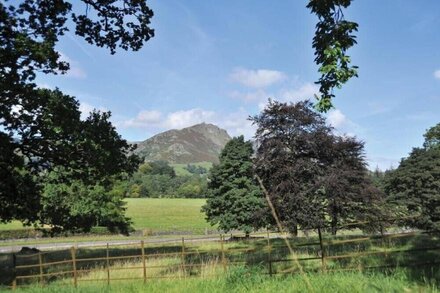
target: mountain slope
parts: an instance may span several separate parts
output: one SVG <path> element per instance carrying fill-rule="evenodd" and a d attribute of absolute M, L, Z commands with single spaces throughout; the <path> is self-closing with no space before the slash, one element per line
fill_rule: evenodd
<path fill-rule="evenodd" d="M 179 130 L 170 130 L 156 135 L 142 142 L 137 142 L 138 147 L 135 153 L 142 157 L 147 161 L 164 160 L 173 163 L 184 163 L 207 162 L 218 163 L 218 156 L 225 145 L 231 138 L 226 131 L 212 124 L 201 123 L 190 127 Z"/>

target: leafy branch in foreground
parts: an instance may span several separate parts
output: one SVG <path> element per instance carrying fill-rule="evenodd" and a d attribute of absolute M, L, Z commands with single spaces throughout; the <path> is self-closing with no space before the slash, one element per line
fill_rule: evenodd
<path fill-rule="evenodd" d="M 315 35 L 313 39 L 313 47 L 315 50 L 315 60 L 316 64 L 320 65 L 319 72 L 322 77 L 315 83 L 320 85 L 320 97 L 315 97 L 319 100 L 315 107 L 319 112 L 326 112 L 333 107 L 332 100 L 335 96 L 334 91 L 335 88 L 341 88 L 350 78 L 358 76 L 357 72 L 358 66 L 350 66 L 351 61 L 350 56 L 346 55 L 347 50 L 357 43 L 356 37 L 353 33 L 358 30 L 358 23 L 345 20 L 342 9 L 347 7 L 351 4 L 351 0 L 311 0 L 307 6 L 312 12 L 318 16 L 319 20 L 316 26 Z"/>

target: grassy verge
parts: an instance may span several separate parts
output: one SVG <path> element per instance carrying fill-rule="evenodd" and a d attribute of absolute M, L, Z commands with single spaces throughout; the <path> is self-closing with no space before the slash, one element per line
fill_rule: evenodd
<path fill-rule="evenodd" d="M 129 278 L 143 279 L 143 267 L 140 244 L 110 247 L 108 252 L 110 263 L 106 262 L 107 251 L 105 247 L 95 248 L 79 248 L 76 253 L 78 276 L 81 291 L 87 292 L 104 288 L 102 284 L 107 284 L 107 264 L 111 277 L 109 290 L 120 290 L 125 287 L 130 292 L 170 290 L 188 291 L 193 290 L 220 292 L 224 291 L 241 292 L 248 291 L 263 292 L 288 289 L 287 284 L 299 292 L 306 290 L 307 282 L 302 278 L 299 269 L 284 241 L 289 241 L 301 263 L 302 268 L 310 278 L 311 286 L 318 292 L 366 292 L 394 291 L 398 292 L 420 290 L 436 292 L 440 279 L 440 262 L 439 235 L 420 233 L 416 235 L 383 238 L 362 236 L 362 242 L 357 242 L 359 235 L 349 235 L 325 238 L 326 273 L 321 273 L 322 267 L 319 244 L 316 236 L 285 239 L 266 239 L 258 237 L 249 239 L 236 239 L 228 241 L 185 242 L 183 247 L 181 241 L 145 245 L 147 286 L 136 280 L 125 280 Z M 41 261 L 50 265 L 44 267 L 43 273 L 49 275 L 43 281 L 50 285 L 44 290 L 63 285 L 72 285 L 72 273 L 52 278 L 52 273 L 72 271 L 70 250 L 45 252 Z M 36 276 L 20 280 L 19 285 L 30 285 L 33 289 L 38 290 L 39 273 L 38 266 L 28 269 L 26 265 L 39 263 L 39 255 L 16 255 L 17 276 Z M 6 285 L 12 282 L 12 270 L 0 270 L 0 283 Z M 11 268 L 12 254 L 0 255 L 0 267 Z M 380 251 L 386 251 L 386 254 L 375 254 Z M 228 273 L 224 272 L 226 263 Z M 166 278 L 172 281 L 160 281 Z M 270 256 L 271 265 L 267 262 Z"/>
<path fill-rule="evenodd" d="M 140 281 L 113 282 L 109 286 L 105 283 L 83 283 L 76 289 L 61 283 L 48 286 L 41 288 L 37 286 L 30 288 L 17 290 L 17 292 L 55 292 L 59 293 L 66 292 L 209 292 L 213 293 L 218 292 L 309 292 L 355 292 L 439 292 L 435 286 L 427 283 L 417 283 L 408 278 L 404 270 L 387 275 L 374 273 L 368 274 L 357 272 L 343 272 L 328 274 L 306 274 L 308 283 L 302 275 L 270 277 L 256 270 L 249 270 L 245 268 L 235 268 L 224 276 L 208 279 L 183 279 L 179 278 L 168 280 L 154 280 L 144 283 Z"/>

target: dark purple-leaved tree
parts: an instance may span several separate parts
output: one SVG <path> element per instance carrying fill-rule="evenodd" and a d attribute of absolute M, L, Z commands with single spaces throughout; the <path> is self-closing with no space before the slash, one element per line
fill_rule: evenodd
<path fill-rule="evenodd" d="M 363 143 L 358 141 L 354 138 L 336 135 L 331 127 L 326 125 L 324 117 L 315 111 L 312 104 L 308 101 L 291 104 L 270 101 L 265 109 L 258 115 L 250 118 L 258 128 L 255 136 L 257 145 L 255 164 L 256 171 L 268 192 L 272 203 L 282 224 L 296 235 L 298 227 L 306 229 L 321 227 L 330 228 L 334 235 L 338 228 L 345 223 L 377 217 L 379 204 L 382 198 L 379 190 L 375 188 L 369 179 L 364 158 Z"/>

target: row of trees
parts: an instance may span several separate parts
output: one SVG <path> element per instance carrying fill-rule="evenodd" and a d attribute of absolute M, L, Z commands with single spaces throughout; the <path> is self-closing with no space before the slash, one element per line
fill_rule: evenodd
<path fill-rule="evenodd" d="M 165 161 L 144 162 L 130 179 L 117 182 L 114 189 L 126 197 L 139 198 L 139 197 L 160 198 L 200 198 L 205 197 L 207 185 L 207 179 L 205 175 L 197 174 L 200 169 L 191 164 L 187 165 L 195 168 L 190 168 L 190 170 L 197 170 L 189 176 L 176 176 L 175 170 Z"/>
<path fill-rule="evenodd" d="M 262 227 L 281 225 L 296 235 L 299 228 L 308 229 L 323 227 L 336 234 L 338 229 L 349 223 L 351 228 L 360 228 L 371 231 L 383 230 L 395 218 L 405 218 L 399 224 L 415 228 L 430 229 L 438 229 L 440 221 L 440 124 L 427 131 L 424 147 L 414 149 L 408 158 L 403 160 L 398 168 L 383 175 L 380 171 L 374 176 L 367 170 L 364 152 L 364 144 L 355 138 L 336 134 L 333 128 L 327 125 L 323 116 L 315 111 L 313 105 L 308 101 L 291 104 L 270 101 L 262 113 L 250 118 L 257 127 L 255 153 L 250 142 L 244 141 L 243 137 L 234 138 L 226 145 L 220 157 L 220 164 L 214 167 L 209 175 L 208 200 L 203 209 L 208 221 L 226 231 L 238 229 L 248 233 Z M 367 224 L 350 225 L 353 223 L 369 223 Z M 275 224 L 275 218 L 280 222 Z M 270 204 L 274 210 L 269 209 Z"/>

